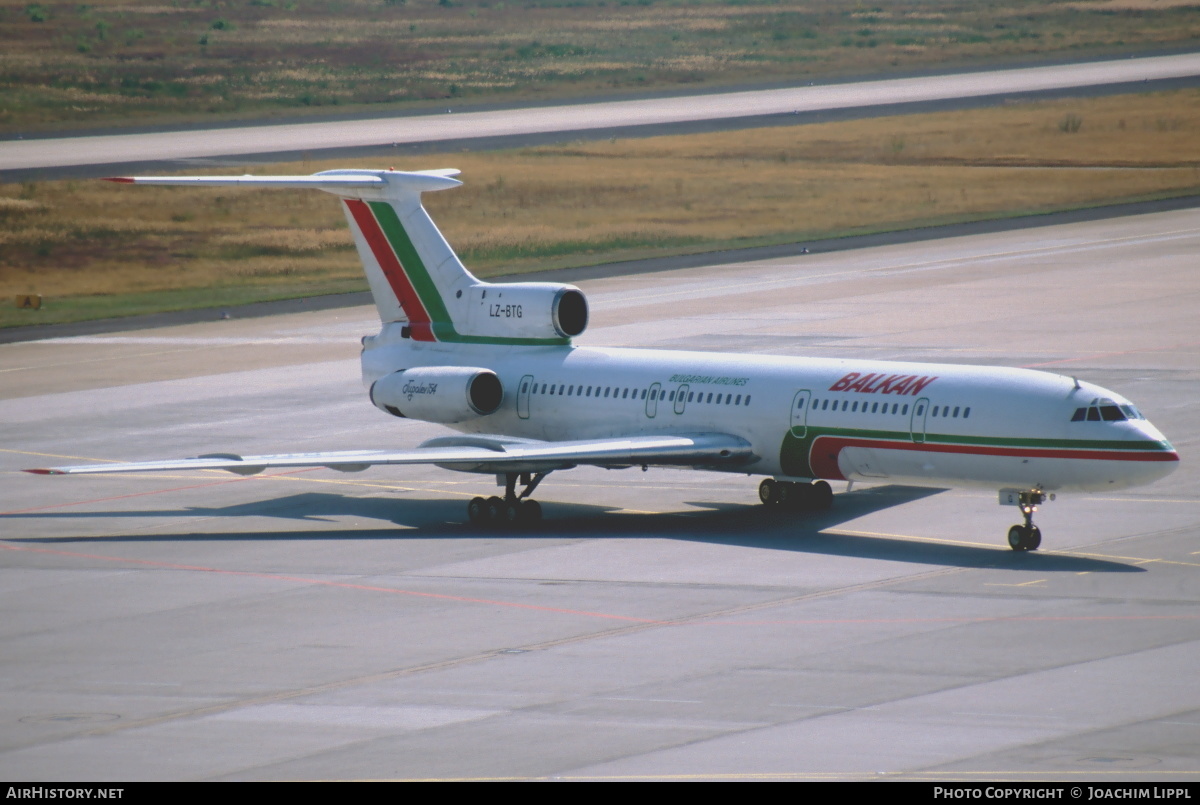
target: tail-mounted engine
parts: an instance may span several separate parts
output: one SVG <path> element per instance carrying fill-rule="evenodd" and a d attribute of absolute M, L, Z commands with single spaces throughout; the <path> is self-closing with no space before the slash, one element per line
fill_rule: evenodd
<path fill-rule="evenodd" d="M 372 385 L 369 393 L 372 403 L 377 407 L 395 416 L 439 423 L 456 423 L 492 414 L 499 409 L 503 398 L 503 389 L 499 377 L 489 369 L 465 367 L 421 367 L 394 372 L 381 378 Z"/>
<path fill-rule="evenodd" d="M 464 334 L 475 336 L 541 339 L 571 338 L 584 332 L 588 322 L 588 306 L 585 295 L 575 286 L 548 283 L 481 283 L 467 288 L 468 301 Z"/>

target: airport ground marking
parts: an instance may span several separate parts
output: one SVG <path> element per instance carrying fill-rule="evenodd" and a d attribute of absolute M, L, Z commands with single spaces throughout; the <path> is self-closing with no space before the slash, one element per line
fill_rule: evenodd
<path fill-rule="evenodd" d="M 992 544 L 934 538 L 883 532 L 858 531 L 847 529 L 828 529 L 821 532 L 826 534 L 893 538 L 916 542 L 925 542 L 988 548 L 1000 553 L 1008 554 L 1008 549 Z M 1164 559 L 1103 554 L 1068 548 L 1056 551 L 1039 551 L 1039 555 L 1054 555 L 1093 558 L 1108 560 L 1129 562 L 1137 565 L 1156 564 L 1167 564 L 1191 567 L 1200 567 L 1200 563 Z M 1019 584 L 1010 585 L 991 584 L 987 586 L 1023 586 Z M 1199 555 L 1199 551 L 1190 555 Z M 1082 575 L 1091 571 L 1085 571 Z"/>
<path fill-rule="evenodd" d="M 1200 567 L 1200 563 L 1154 558 L 1135 557 L 1119 555 L 1112 555 L 1075 550 L 1059 552 L 1065 555 L 1104 559 L 1105 560 L 1125 561 L 1140 565 L 1154 563 L 1192 567 Z"/>
<path fill-rule="evenodd" d="M 1174 614 L 1133 615 L 1074 615 L 1052 616 L 1026 615 L 1003 615 L 984 617 L 971 617 L 965 616 L 886 618 L 831 618 L 756 620 L 713 620 L 697 625 L 738 626 L 841 626 L 864 625 L 920 625 L 924 624 L 973 625 L 1008 623 L 1076 622 L 1184 621 L 1200 620 L 1200 613 L 1178 613 Z M 1020 586 L 1016 585 L 993 585 L 998 586 Z"/>
<path fill-rule="evenodd" d="M 182 491 L 228 484 L 267 480 L 274 477 L 312 471 L 320 468 L 302 468 L 302 469 L 256 477 L 244 477 L 214 481 L 186 486 L 132 493 L 102 498 L 67 502 L 0 512 L 0 517 L 16 515 L 39 511 L 85 505 L 159 494 Z M 157 476 L 160 480 L 163 476 Z"/>
<path fill-rule="evenodd" d="M 67 459 L 71 460 L 92 461 L 110 463 L 121 463 L 120 460 L 78 456 L 46 453 L 39 452 L 0 448 L 0 452 L 41 457 Z"/>
<path fill-rule="evenodd" d="M 129 564 L 168 570 L 178 570 L 290 582 L 316 586 L 417 597 L 572 615 L 656 625 L 670 625 L 671 621 L 616 614 L 479 598 L 339 581 L 256 571 L 236 570 L 197 565 L 191 565 L 127 557 L 119 557 L 88 553 L 1 543 L 0 547 L 6 550 L 37 553 Z"/>
<path fill-rule="evenodd" d="M 831 589 L 812 592 L 668 620 L 641 619 L 595 613 L 599 617 L 622 620 L 626 623 L 597 631 L 554 638 L 519 647 L 525 651 L 546 650 L 587 641 L 624 636 L 663 626 L 704 625 L 752 625 L 754 621 L 728 620 L 730 616 L 807 601 L 858 592 L 965 572 L 967 568 L 940 568 L 899 578 L 889 578 Z M 451 658 L 288 690 L 245 699 L 239 699 L 100 727 L 81 734 L 88 736 L 98 736 L 158 725 L 186 718 L 192 719 L 364 685 L 496 659 L 503 652 L 495 647 L 465 656 Z M 130 563 L 136 565 L 195 570 L 353 589 L 487 603 L 479 599 L 428 593 L 410 593 L 392 588 L 357 585 L 284 575 L 222 570 L 208 568 L 6 544 L 0 541 L 0 548 L 12 551 Z M 1099 616 L 1084 618 L 1065 616 L 1024 618 L 1028 620 L 1114 620 L 1117 616 Z M 1184 615 L 1126 616 L 1137 619 L 1167 619 L 1200 618 L 1198 613 Z M 504 602 L 494 604 L 531 610 L 570 611 Z M 1017 620 L 1013 618 L 985 618 L 981 619 L 953 619 L 957 622 Z M 777 623 L 796 625 L 805 621 L 781 621 Z M 847 775 L 829 774 L 830 779 L 841 779 Z M 843 624 L 856 622 L 847 618 L 836 623 Z M 712 775 L 697 775 L 694 779 L 706 779 Z M 776 625 L 776 621 L 762 621 L 768 625 Z M 834 623 L 817 620 L 808 623 Z M 73 734 L 62 739 L 67 740 L 78 736 Z M 878 623 L 870 619 L 857 622 Z M 730 778 L 745 776 L 733 774 Z"/>
<path fill-rule="evenodd" d="M 836 594 L 860 591 L 931 576 L 962 572 L 961 568 L 942 569 L 901 579 L 888 578 L 849 587 L 821 591 L 737 607 L 722 613 L 705 613 L 666 620 L 489 599 L 328 580 L 294 575 L 227 569 L 150 560 L 0 543 L 0 549 L 122 563 L 162 569 L 209 573 L 298 583 L 308 585 L 436 599 L 624 621 L 651 626 L 696 625 L 728 626 L 735 625 L 797 624 L 816 625 L 903 623 L 965 623 L 1013 620 L 1087 620 L 1200 618 L 1200 614 L 1183 616 L 1168 615 L 1150 616 L 1080 616 L 1015 618 L 1008 616 L 981 618 L 885 618 L 795 619 L 760 621 L 712 620 L 723 615 L 773 607 Z"/>
<path fill-rule="evenodd" d="M 885 537 L 915 542 L 944 544 L 986 548 L 991 550 L 1008 552 L 1008 548 L 1002 548 L 994 544 L 977 542 L 926 537 L 915 535 L 854 530 L 850 529 L 836 528 L 832 529 L 825 529 L 821 533 L 837 536 L 841 535 L 850 536 Z"/>

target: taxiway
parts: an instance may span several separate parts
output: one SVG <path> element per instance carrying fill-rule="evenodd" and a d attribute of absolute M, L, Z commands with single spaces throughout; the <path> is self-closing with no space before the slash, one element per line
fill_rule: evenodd
<path fill-rule="evenodd" d="M 1120 85 L 1131 91 L 1141 82 L 1157 82 L 1200 76 L 1200 53 L 1181 54 L 1124 59 L 772 89 L 480 111 L 447 110 L 447 113 L 157 132 L 57 137 L 0 142 L 0 170 L 10 177 L 39 178 L 38 169 L 54 169 L 53 176 L 62 176 L 64 167 L 129 163 L 141 164 L 220 157 L 283 154 L 293 157 L 342 149 L 509 138 L 527 138 L 538 134 L 669 126 L 687 123 L 753 118 L 760 124 L 770 116 L 853 108 L 890 107 L 923 102 L 1007 97 L 1040 92 Z"/>

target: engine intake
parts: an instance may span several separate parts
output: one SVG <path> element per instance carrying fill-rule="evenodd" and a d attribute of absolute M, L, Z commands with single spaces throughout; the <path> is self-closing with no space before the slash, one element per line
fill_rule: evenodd
<path fill-rule="evenodd" d="M 492 414 L 499 409 L 504 395 L 501 381 L 495 373 L 488 369 L 467 367 L 420 367 L 395 372 L 377 380 L 371 387 L 369 396 L 375 406 L 395 416 L 447 424 L 460 422 Z"/>

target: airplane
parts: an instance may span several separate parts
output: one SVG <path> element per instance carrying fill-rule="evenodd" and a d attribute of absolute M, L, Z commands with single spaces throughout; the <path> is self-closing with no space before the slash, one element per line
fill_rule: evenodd
<path fill-rule="evenodd" d="M 1037 550 L 1042 533 L 1032 520 L 1039 504 L 1061 492 L 1112 490 L 1153 482 L 1170 474 L 1179 464 L 1178 452 L 1127 398 L 1099 386 L 1054 373 L 1001 367 L 587 347 L 573 343 L 588 327 L 589 309 L 585 294 L 574 285 L 538 282 L 492 283 L 479 280 L 464 267 L 422 205 L 421 194 L 460 186 L 457 169 L 411 171 L 342 169 L 301 176 L 179 177 L 114 177 L 108 181 L 130 184 L 318 189 L 340 197 L 381 321 L 380 332 L 362 338 L 361 370 L 371 403 L 390 416 L 442 423 L 459 433 L 427 440 L 415 448 L 251 456 L 217 452 L 187 459 L 31 469 L 27 472 L 49 475 L 214 469 L 250 476 L 270 468 L 323 467 L 352 473 L 377 465 L 431 464 L 449 470 L 495 475 L 506 494 L 472 498 L 466 509 L 471 524 L 520 526 L 541 520 L 541 506 L 529 496 L 550 473 L 584 465 L 608 468 L 663 466 L 763 476 L 758 490 L 761 503 L 797 511 L 828 509 L 834 497 L 830 481 L 886 482 L 937 488 L 969 487 L 997 490 L 1000 504 L 1017 506 L 1024 518 L 1006 536 L 1013 551 Z"/>

